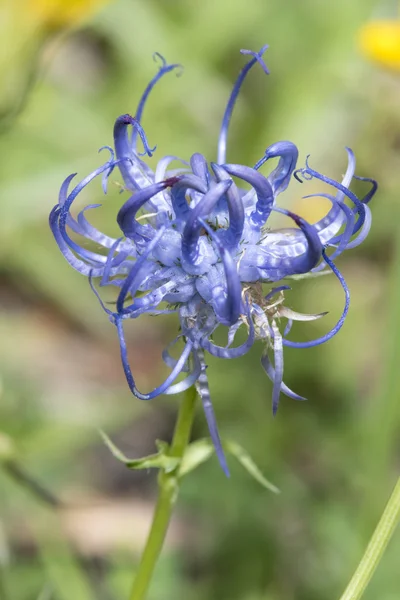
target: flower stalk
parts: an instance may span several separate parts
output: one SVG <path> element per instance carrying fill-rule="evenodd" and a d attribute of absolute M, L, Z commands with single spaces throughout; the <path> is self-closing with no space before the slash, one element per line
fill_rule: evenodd
<path fill-rule="evenodd" d="M 159 494 L 150 531 L 148 537 L 133 584 L 129 600 L 143 600 L 146 596 L 157 561 L 162 549 L 167 532 L 173 508 L 177 499 L 179 490 L 179 477 L 180 463 L 171 471 L 160 470 L 158 480 Z M 182 459 L 189 442 L 195 413 L 195 406 L 197 393 L 195 387 L 193 386 L 186 391 L 180 407 L 173 437 L 169 452 L 170 456 Z"/>
<path fill-rule="evenodd" d="M 378 524 L 372 536 L 364 554 L 356 570 L 340 600 L 359 600 L 362 596 L 374 573 L 393 534 L 400 520 L 400 478 L 399 478 Z"/>

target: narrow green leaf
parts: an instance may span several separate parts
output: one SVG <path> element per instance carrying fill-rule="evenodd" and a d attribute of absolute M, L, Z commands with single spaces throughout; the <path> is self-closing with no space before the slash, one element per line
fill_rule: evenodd
<path fill-rule="evenodd" d="M 235 442 L 224 440 L 223 445 L 225 450 L 236 458 L 252 477 L 264 487 L 274 493 L 278 494 L 281 492 L 277 487 L 267 480 L 253 460 L 250 456 L 240 445 Z"/>
<path fill-rule="evenodd" d="M 99 431 L 99 432 L 103 440 L 115 458 L 124 463 L 128 463 L 130 459 L 126 457 L 105 433 L 104 431 L 100 430 Z"/>
<path fill-rule="evenodd" d="M 204 438 L 191 443 L 186 450 L 182 460 L 179 472 L 179 476 L 182 477 L 192 471 L 211 457 L 214 452 L 214 447 L 211 440 Z"/>
<path fill-rule="evenodd" d="M 157 441 L 157 447 L 160 449 L 158 453 L 137 459 L 130 459 L 124 455 L 103 431 L 100 431 L 100 434 L 106 444 L 112 453 L 117 459 L 125 464 L 127 468 L 136 470 L 140 469 L 157 468 L 164 470 L 167 473 L 176 469 L 180 462 L 180 459 L 176 457 L 172 457 L 167 454 L 169 448 L 167 443 L 163 442 Z"/>

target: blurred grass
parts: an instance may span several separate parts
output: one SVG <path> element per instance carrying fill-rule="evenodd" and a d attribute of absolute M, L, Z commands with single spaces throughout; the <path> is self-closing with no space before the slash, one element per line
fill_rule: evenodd
<path fill-rule="evenodd" d="M 210 358 L 209 374 L 213 400 L 223 436 L 237 440 L 283 493 L 277 498 L 261 489 L 234 463 L 231 480 L 224 479 L 215 461 L 201 467 L 184 482 L 176 522 L 183 524 L 176 543 L 169 542 L 149 599 L 310 600 L 338 597 L 355 567 L 377 521 L 399 469 L 399 358 L 400 252 L 398 243 L 400 140 L 400 78 L 369 66 L 356 51 L 357 30 L 379 6 L 374 1 L 323 3 L 312 0 L 288 0 L 284 8 L 279 0 L 179 2 L 116 0 L 60 37 L 41 37 L 39 24 L 32 27 L 23 19 L 4 19 L 4 48 L 0 62 L 1 108 L 18 101 L 35 52 L 41 48 L 40 77 L 31 89 L 25 110 L 0 137 L 0 305 L 0 367 L 4 390 L 0 399 L 0 427 L 15 439 L 25 463 L 34 476 L 62 496 L 94 503 L 106 496 L 111 508 L 120 496 L 153 503 L 154 476 L 125 473 L 121 466 L 107 460 L 95 430 L 98 426 L 120 437 L 125 451 L 132 456 L 152 451 L 155 437 L 168 437 L 177 398 L 165 398 L 146 406 L 129 396 L 120 366 L 114 330 L 97 305 L 85 281 L 63 261 L 48 231 L 47 218 L 63 178 L 76 170 L 81 178 L 103 160 L 96 149 L 111 142 L 114 117 L 135 108 L 139 95 L 156 68 L 150 57 L 155 50 L 186 67 L 182 77 L 168 76 L 151 97 L 143 119 L 150 144 L 157 144 L 157 155 L 174 154 L 185 157 L 198 150 L 214 160 L 220 119 L 232 84 L 243 61 L 238 50 L 271 44 L 266 56 L 271 76 L 254 71 L 246 84 L 235 113 L 229 140 L 229 160 L 253 164 L 271 142 L 288 138 L 300 146 L 302 164 L 308 152 L 315 167 L 338 177 L 345 170 L 345 144 L 352 147 L 358 159 L 358 174 L 378 178 L 381 191 L 372 205 L 374 225 L 364 246 L 347 254 L 338 262 L 351 288 L 352 308 L 342 332 L 325 346 L 304 351 L 288 349 L 285 353 L 285 381 L 310 401 L 304 405 L 283 398 L 276 420 L 271 419 L 270 386 L 259 365 L 259 347 L 239 361 L 221 363 Z M 5 473 L 0 473 L 0 527 L 4 532 L 0 561 L 5 600 L 31 600 L 50 585 L 50 598 L 86 600 L 91 594 L 78 586 L 60 593 L 60 581 L 73 582 L 79 571 L 63 560 L 64 550 L 51 545 L 57 526 L 49 517 L 39 517 L 35 503 Z M 332 278 L 295 282 L 289 301 L 294 308 L 308 312 L 331 311 L 323 321 L 293 329 L 297 339 L 310 339 L 327 330 L 341 311 L 342 293 Z M 130 339 L 130 351 L 141 382 L 149 387 L 161 374 L 160 351 L 177 327 L 172 320 L 152 319 L 135 322 Z M 142 541 L 137 528 L 131 531 L 132 545 L 110 535 L 100 574 L 99 600 L 125 597 L 130 582 L 132 553 L 137 556 Z M 400 541 L 397 535 L 364 598 L 394 600 L 399 596 L 398 560 Z M 110 193 L 92 220 L 112 232 L 120 199 L 117 187 L 110 184 Z M 316 220 L 316 202 L 305 206 L 302 187 L 292 185 L 282 200 Z M 100 185 L 88 189 L 84 202 L 101 199 Z M 199 413 L 196 436 L 207 432 Z M 107 522 L 100 521 L 95 529 L 107 531 Z M 138 512 L 138 523 L 148 518 Z"/>

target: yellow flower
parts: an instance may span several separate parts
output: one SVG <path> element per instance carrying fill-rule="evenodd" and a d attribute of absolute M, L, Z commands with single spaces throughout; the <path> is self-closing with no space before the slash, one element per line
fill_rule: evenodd
<path fill-rule="evenodd" d="M 46 26 L 57 29 L 75 24 L 81 21 L 94 12 L 110 0 L 25 0 L 28 10 Z"/>
<path fill-rule="evenodd" d="M 358 36 L 359 48 L 365 57 L 387 68 L 400 71 L 400 20 L 387 20 L 385 21 L 379 21 L 371 22 L 363 26 L 360 31 Z"/>

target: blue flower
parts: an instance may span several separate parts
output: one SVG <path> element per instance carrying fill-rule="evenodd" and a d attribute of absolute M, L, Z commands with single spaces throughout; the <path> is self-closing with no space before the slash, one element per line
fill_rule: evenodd
<path fill-rule="evenodd" d="M 151 90 L 166 73 L 178 69 L 181 65 L 168 65 L 160 55 L 154 55 L 162 61 L 158 72 L 148 85 L 139 103 L 135 117 L 126 114 L 117 118 L 114 127 L 115 154 L 110 147 L 110 159 L 69 191 L 72 175 L 61 186 L 58 203 L 50 213 L 50 225 L 58 246 L 69 263 L 78 271 L 89 278 L 92 288 L 118 332 L 123 368 L 132 394 L 143 400 L 149 400 L 161 394 L 176 394 L 195 384 L 202 400 L 211 436 L 224 472 L 228 471 L 210 398 L 204 353 L 225 359 L 243 356 L 258 339 L 263 343 L 262 366 L 273 383 L 272 401 L 273 413 L 277 410 L 280 393 L 298 400 L 304 399 L 283 384 L 283 346 L 306 348 L 321 344 L 333 337 L 342 326 L 349 309 L 349 292 L 343 277 L 333 262 L 343 251 L 358 246 L 366 237 L 371 227 L 371 215 L 368 203 L 378 188 L 374 180 L 355 176 L 355 157 L 348 148 L 348 166 L 342 181 L 338 182 L 315 171 L 306 160 L 305 167 L 295 171 L 299 152 L 293 142 L 283 141 L 270 145 L 260 160 L 252 167 L 227 162 L 226 154 L 229 125 L 235 103 L 243 82 L 251 68 L 257 64 L 268 74 L 264 60 L 265 45 L 258 53 L 241 50 L 252 57 L 240 73 L 227 104 L 219 136 L 217 163 L 208 163 L 203 155 L 195 152 L 187 162 L 174 156 L 163 156 L 153 173 L 143 158 L 153 153 L 141 124 L 143 108 Z M 170 346 L 182 341 L 183 349 L 179 359 L 172 358 L 168 347 L 163 353 L 163 359 L 171 371 L 163 383 L 147 394 L 138 390 L 129 363 L 124 334 L 124 321 L 145 314 L 157 315 L 177 312 L 180 323 L 180 333 Z M 301 315 L 284 306 L 284 292 L 291 288 L 281 282 L 293 276 L 318 272 L 325 267 L 333 272 L 344 291 L 345 305 L 339 321 L 327 334 L 313 341 L 295 342 L 287 338 L 294 320 L 312 320 L 325 315 Z M 107 180 L 116 166 L 119 170 L 129 197 L 118 211 L 117 220 L 122 235 L 117 240 L 100 232 L 88 222 L 86 212 L 100 205 L 88 205 L 75 219 L 70 212 L 75 198 L 95 178 L 102 176 L 103 190 L 107 192 Z M 331 207 L 325 217 L 313 225 L 291 211 L 277 206 L 277 196 L 289 186 L 292 175 L 299 181 L 317 179 L 330 186 L 331 192 L 317 195 L 330 201 Z M 106 307 L 93 283 L 93 278 L 101 278 L 100 286 L 115 286 L 118 291 L 115 310 Z M 284 214 L 293 222 L 294 227 L 272 230 L 266 226 L 272 212 Z M 370 184 L 369 190 L 361 200 L 349 189 L 354 177 Z M 227 346 L 218 346 L 211 337 L 220 325 L 227 329 Z M 277 166 L 266 176 L 259 170 L 272 158 L 278 158 Z M 246 330 L 246 341 L 234 346 L 235 335 L 243 326 Z M 103 250 L 96 252 L 87 248 L 87 239 Z M 81 245 L 71 238 L 69 230 L 82 237 Z M 139 137 L 145 152 L 140 153 L 137 147 Z M 262 284 L 272 284 L 267 294 Z M 172 162 L 179 162 L 179 167 L 171 168 Z"/>

